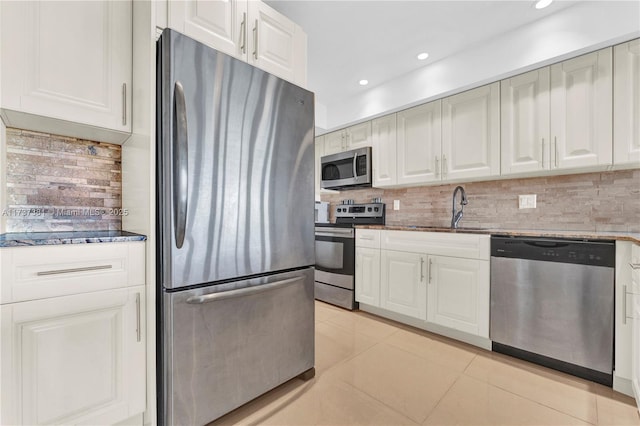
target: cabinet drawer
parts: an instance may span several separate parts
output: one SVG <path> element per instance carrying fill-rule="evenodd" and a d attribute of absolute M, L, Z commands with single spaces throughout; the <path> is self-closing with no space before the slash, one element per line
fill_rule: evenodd
<path fill-rule="evenodd" d="M 381 249 L 419 253 L 485 260 L 489 260 L 490 252 L 490 236 L 486 235 L 434 232 L 410 231 L 381 231 Z"/>
<path fill-rule="evenodd" d="M 380 236 L 381 232 L 380 230 L 366 229 L 356 229 L 356 247 L 361 247 L 379 249 L 380 247 Z"/>
<path fill-rule="evenodd" d="M 16 247 L 0 249 L 0 277 L 2 281 L 0 292 L 0 304 L 96 291 L 145 284 L 145 242 L 125 242 L 123 243 L 101 243 L 46 246 Z"/>

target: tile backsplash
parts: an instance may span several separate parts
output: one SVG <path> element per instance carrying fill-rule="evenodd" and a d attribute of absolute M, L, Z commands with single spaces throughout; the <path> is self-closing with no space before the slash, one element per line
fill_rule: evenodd
<path fill-rule="evenodd" d="M 462 184 L 468 197 L 468 204 L 464 209 L 464 216 L 459 226 L 512 229 L 576 230 L 640 232 L 640 169 L 619 171 L 478 182 Z M 354 199 L 356 203 L 370 202 L 373 197 L 381 197 L 387 208 L 386 222 L 390 225 L 450 226 L 452 211 L 452 195 L 457 183 L 437 186 L 427 186 L 397 189 L 367 189 L 344 191 L 338 194 L 323 194 L 321 199 L 337 205 L 344 199 Z M 518 209 L 518 195 L 537 194 L 537 209 Z M 400 210 L 393 211 L 393 200 L 400 200 Z"/>
<path fill-rule="evenodd" d="M 6 205 L 2 211 L 6 232 L 32 232 L 98 230 L 120 230 L 122 221 L 121 146 L 9 128 L 6 131 Z"/>

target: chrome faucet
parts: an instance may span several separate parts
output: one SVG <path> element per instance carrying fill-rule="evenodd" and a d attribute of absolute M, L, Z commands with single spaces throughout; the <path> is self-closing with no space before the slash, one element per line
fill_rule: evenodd
<path fill-rule="evenodd" d="M 456 229 L 460 220 L 462 219 L 464 206 L 468 204 L 466 194 L 464 188 L 461 186 L 457 186 L 454 190 L 453 194 L 452 205 L 452 213 L 451 228 Z M 461 193 L 461 203 L 460 201 L 461 208 L 459 212 L 456 212 L 456 197 L 459 190 Z"/>

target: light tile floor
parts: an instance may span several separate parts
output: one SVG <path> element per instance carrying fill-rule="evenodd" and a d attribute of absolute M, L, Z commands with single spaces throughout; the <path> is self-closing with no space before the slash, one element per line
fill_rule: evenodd
<path fill-rule="evenodd" d="M 640 425 L 640 419 L 633 400 L 606 387 L 503 355 L 497 354 L 360 312 L 350 312 L 316 301 L 316 378 L 306 382 L 296 379 L 289 382 L 216 421 L 212 425 L 443 425 Z"/>

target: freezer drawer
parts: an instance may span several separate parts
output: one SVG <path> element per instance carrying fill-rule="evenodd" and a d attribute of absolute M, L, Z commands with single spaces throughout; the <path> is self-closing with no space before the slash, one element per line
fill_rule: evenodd
<path fill-rule="evenodd" d="M 163 300 L 165 304 L 163 354 L 164 390 L 166 394 L 163 423 L 173 425 L 203 425 L 223 415 L 288 380 L 314 367 L 314 268 L 306 268 L 301 270 L 185 291 L 164 293 Z"/>

